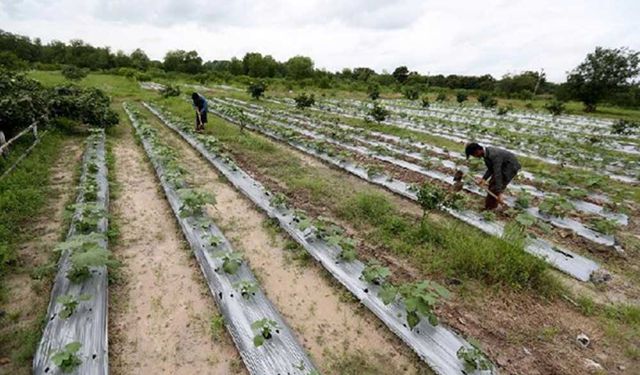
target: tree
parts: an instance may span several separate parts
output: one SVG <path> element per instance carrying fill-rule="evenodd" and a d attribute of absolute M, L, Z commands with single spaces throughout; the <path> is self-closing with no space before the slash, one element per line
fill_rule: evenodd
<path fill-rule="evenodd" d="M 61 73 L 64 77 L 69 80 L 77 81 L 81 80 L 87 76 L 87 71 L 76 66 L 72 65 L 68 65 L 63 68 Z"/>
<path fill-rule="evenodd" d="M 379 124 L 386 119 L 390 112 L 376 102 L 373 107 L 369 112 L 369 116 L 371 117 Z"/>
<path fill-rule="evenodd" d="M 404 83 L 407 79 L 409 75 L 409 71 L 407 67 L 405 66 L 399 66 L 393 71 L 392 75 L 395 79 L 396 81 L 400 83 Z"/>
<path fill-rule="evenodd" d="M 253 77 L 261 78 L 274 77 L 278 69 L 279 63 L 275 61 L 271 55 L 262 56 L 260 53 L 246 53 L 242 61 L 243 69 L 244 74 Z"/>
<path fill-rule="evenodd" d="M 163 67 L 165 71 L 175 71 L 184 73 L 195 74 L 199 73 L 202 69 L 202 60 L 196 51 L 191 51 L 187 52 L 183 50 L 168 51 L 164 58 Z"/>
<path fill-rule="evenodd" d="M 138 48 L 132 52 L 130 56 L 132 67 L 134 67 L 140 70 L 147 70 L 150 64 L 150 60 L 144 51 L 139 48 Z"/>
<path fill-rule="evenodd" d="M 254 82 L 249 85 L 248 90 L 248 91 L 254 99 L 259 100 L 259 99 L 263 94 L 266 89 L 266 87 L 265 83 L 261 82 Z"/>
<path fill-rule="evenodd" d="M 461 104 L 468 99 L 468 97 L 466 93 L 462 92 L 458 92 L 456 95 L 456 101 L 460 104 Z"/>
<path fill-rule="evenodd" d="M 566 87 L 571 97 L 583 102 L 586 112 L 595 112 L 597 104 L 621 89 L 634 84 L 634 80 L 640 73 L 640 53 L 624 48 L 608 49 L 600 47 L 596 47 L 595 51 L 588 54 L 585 60 L 568 74 Z"/>
<path fill-rule="evenodd" d="M 297 56 L 290 58 L 285 64 L 287 77 L 298 80 L 312 77 L 314 72 L 314 63 L 312 59 L 308 57 L 302 56 Z"/>
<path fill-rule="evenodd" d="M 556 99 L 554 99 L 554 100 L 547 103 L 546 103 L 544 107 L 555 117 L 560 115 L 564 112 L 565 108 L 564 104 L 563 102 Z"/>
<path fill-rule="evenodd" d="M 15 53 L 8 51 L 0 51 L 0 68 L 3 68 L 7 70 L 19 71 L 26 70 L 28 66 L 27 62 L 19 58 Z"/>
<path fill-rule="evenodd" d="M 302 109 L 310 107 L 314 104 L 315 104 L 315 98 L 314 94 L 307 95 L 306 93 L 301 93 L 294 99 L 296 103 L 296 107 L 299 109 Z"/>
<path fill-rule="evenodd" d="M 368 87 L 368 94 L 369 98 L 373 100 L 377 100 L 379 98 L 380 94 L 380 86 L 377 84 L 373 84 Z"/>
<path fill-rule="evenodd" d="M 403 92 L 405 97 L 410 100 L 417 100 L 419 97 L 420 93 L 418 89 L 414 87 L 407 87 Z"/>

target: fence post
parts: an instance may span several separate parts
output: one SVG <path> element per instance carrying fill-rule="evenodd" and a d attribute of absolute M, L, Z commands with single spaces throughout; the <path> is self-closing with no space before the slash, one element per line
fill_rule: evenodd
<path fill-rule="evenodd" d="M 33 126 L 33 131 L 34 137 L 37 141 L 38 137 L 38 132 L 37 125 L 38 127 L 38 122 L 36 121 Z"/>
<path fill-rule="evenodd" d="M 6 139 L 3 131 L 1 129 L 0 132 L 0 147 L 1 147 L 6 143 Z M 0 151 L 0 156 L 4 157 L 5 153 L 5 150 L 3 149 L 1 150 Z"/>

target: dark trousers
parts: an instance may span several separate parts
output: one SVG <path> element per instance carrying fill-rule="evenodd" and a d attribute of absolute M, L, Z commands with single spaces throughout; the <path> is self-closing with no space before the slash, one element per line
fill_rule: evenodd
<path fill-rule="evenodd" d="M 196 130 L 204 130 L 205 125 L 207 122 L 207 113 L 206 111 L 204 112 L 200 112 L 200 114 L 196 113 L 196 119 L 195 117 L 196 125 Z"/>
<path fill-rule="evenodd" d="M 503 192 L 511 181 L 516 175 L 517 171 L 512 174 L 503 174 L 503 186 L 496 186 L 495 182 L 492 176 L 489 184 L 488 190 L 492 193 L 497 196 Z M 498 200 L 491 195 L 492 194 L 487 194 L 485 201 L 485 210 L 493 210 L 497 208 L 498 204 Z"/>

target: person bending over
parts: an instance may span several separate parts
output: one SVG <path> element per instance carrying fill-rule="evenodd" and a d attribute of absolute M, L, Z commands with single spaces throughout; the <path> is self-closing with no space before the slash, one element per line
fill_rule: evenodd
<path fill-rule="evenodd" d="M 488 194 L 485 200 L 485 210 L 494 210 L 502 200 L 501 194 L 506 190 L 508 185 L 517 174 L 521 167 L 520 163 L 514 154 L 506 150 L 493 147 L 484 147 L 476 143 L 470 143 L 466 145 L 465 152 L 467 159 L 471 156 L 484 159 L 487 170 L 483 176 L 478 178 L 476 182 L 483 187 L 489 181 L 488 189 L 495 197 L 490 194 Z"/>
<path fill-rule="evenodd" d="M 206 98 L 200 94 L 193 92 L 192 95 L 193 105 L 196 112 L 196 132 L 200 132 L 204 131 L 207 120 L 207 113 L 208 107 Z"/>

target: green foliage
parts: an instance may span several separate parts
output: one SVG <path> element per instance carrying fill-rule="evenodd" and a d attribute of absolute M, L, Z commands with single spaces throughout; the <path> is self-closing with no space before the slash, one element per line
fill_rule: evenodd
<path fill-rule="evenodd" d="M 403 83 L 408 79 L 409 75 L 409 71 L 407 67 L 405 66 L 399 66 L 393 71 L 392 75 L 396 80 L 399 83 Z"/>
<path fill-rule="evenodd" d="M 494 108 L 496 107 L 498 103 L 496 99 L 486 94 L 480 94 L 477 99 L 483 108 Z"/>
<path fill-rule="evenodd" d="M 288 199 L 284 194 L 280 193 L 275 193 L 270 199 L 270 205 L 273 207 L 281 209 L 285 209 L 288 205 Z"/>
<path fill-rule="evenodd" d="M 61 72 L 64 77 L 69 80 L 78 81 L 84 79 L 88 74 L 87 70 L 79 68 L 76 66 L 72 65 L 68 65 L 63 68 Z"/>
<path fill-rule="evenodd" d="M 271 339 L 274 332 L 278 332 L 279 327 L 276 321 L 266 318 L 265 318 L 252 322 L 251 327 L 255 334 L 253 341 L 254 341 L 254 346 L 258 347 L 264 344 L 265 340 Z"/>
<path fill-rule="evenodd" d="M 541 202 L 538 208 L 542 213 L 557 217 L 562 218 L 566 217 L 569 213 L 575 209 L 574 205 L 564 197 L 556 195 L 549 195 Z"/>
<path fill-rule="evenodd" d="M 640 122 L 626 120 L 624 119 L 620 119 L 612 124 L 611 131 L 612 134 L 627 135 L 631 135 L 639 131 L 640 131 Z"/>
<path fill-rule="evenodd" d="M 369 109 L 368 115 L 372 118 L 379 124 L 383 121 L 385 121 L 388 116 L 389 116 L 390 112 L 376 102 L 370 110 Z"/>
<path fill-rule="evenodd" d="M 81 347 L 81 342 L 71 342 L 62 349 L 57 351 L 52 355 L 51 359 L 53 363 L 61 369 L 63 373 L 68 373 L 73 372 L 76 368 L 82 364 L 82 360 L 80 358 L 77 354 Z"/>
<path fill-rule="evenodd" d="M 202 59 L 195 50 L 190 51 L 178 50 L 173 50 L 166 53 L 163 62 L 163 68 L 167 71 L 174 71 L 193 74 L 199 73 L 202 69 Z"/>
<path fill-rule="evenodd" d="M 239 291 L 244 298 L 248 299 L 255 295 L 259 290 L 259 289 L 256 283 L 249 281 L 244 280 L 234 283 L 233 287 L 238 291 Z"/>
<path fill-rule="evenodd" d="M 118 264 L 111 257 L 109 251 L 102 247 L 101 243 L 106 240 L 103 235 L 96 233 L 92 233 L 87 235 L 82 234 L 73 236 L 56 246 L 55 250 L 61 252 L 70 251 L 70 258 L 71 266 L 67 273 L 67 278 L 75 283 L 79 283 L 87 279 L 91 276 L 91 268 L 116 266 Z"/>
<path fill-rule="evenodd" d="M 425 280 L 425 281 L 404 284 L 398 287 L 386 285 L 381 290 L 379 295 L 384 304 L 388 304 L 395 300 L 397 294 L 401 295 L 407 314 L 407 323 L 412 330 L 419 322 L 422 317 L 426 317 L 431 325 L 438 325 L 438 320 L 435 314 L 434 309 L 440 298 L 447 298 L 449 293 L 444 287 L 434 282 Z"/>
<path fill-rule="evenodd" d="M 206 235 L 206 236 L 202 238 L 205 240 L 208 245 L 215 248 L 221 245 L 223 241 L 223 240 L 220 236 L 214 235 Z"/>
<path fill-rule="evenodd" d="M 7 139 L 11 137 L 21 129 L 27 127 L 37 120 L 48 114 L 48 108 L 49 92 L 38 82 L 27 77 L 23 74 L 12 72 L 8 72 L 0 69 L 0 129 L 4 132 Z"/>
<path fill-rule="evenodd" d="M 315 98 L 314 94 L 310 94 L 302 93 L 300 94 L 294 98 L 296 105 L 297 109 L 302 109 L 310 107 L 315 104 Z"/>
<path fill-rule="evenodd" d="M 177 97 L 180 96 L 181 92 L 179 87 L 176 85 L 166 85 L 160 92 L 163 98 Z"/>
<path fill-rule="evenodd" d="M 248 92 L 254 99 L 259 100 L 263 95 L 266 90 L 266 84 L 263 82 L 252 82 L 248 87 Z"/>
<path fill-rule="evenodd" d="M 526 228 L 530 227 L 535 224 L 537 220 L 534 216 L 527 212 L 520 212 L 515 218 L 516 222 L 520 225 Z"/>
<path fill-rule="evenodd" d="M 326 239 L 329 244 L 340 247 L 341 251 L 339 255 L 340 259 L 346 262 L 354 261 L 357 257 L 355 240 L 348 238 L 336 233 L 330 236 Z"/>
<path fill-rule="evenodd" d="M 464 347 L 460 347 L 456 354 L 459 359 L 464 363 L 465 370 L 469 372 L 477 371 L 478 370 L 483 371 L 490 370 L 492 367 L 491 362 L 487 359 L 485 355 L 476 345 L 469 348 Z"/>
<path fill-rule="evenodd" d="M 70 205 L 69 208 L 80 214 L 74 224 L 76 232 L 82 234 L 87 234 L 96 231 L 98 223 L 107 216 L 105 209 L 94 203 L 89 202 L 85 203 Z"/>
<path fill-rule="evenodd" d="M 496 214 L 492 211 L 484 211 L 483 210 L 482 215 L 483 220 L 487 221 L 492 222 L 496 220 Z"/>
<path fill-rule="evenodd" d="M 464 92 L 457 92 L 456 95 L 456 100 L 460 105 L 468 99 L 468 95 Z"/>
<path fill-rule="evenodd" d="M 504 115 L 506 115 L 512 108 L 508 106 L 499 106 L 496 113 L 501 116 Z"/>
<path fill-rule="evenodd" d="M 444 93 L 439 93 L 436 98 L 436 101 L 439 102 L 444 102 L 448 100 L 447 95 Z"/>
<path fill-rule="evenodd" d="M 444 191 L 438 186 L 434 184 L 430 184 L 425 182 L 420 187 L 417 193 L 417 200 L 423 210 L 423 216 L 429 211 L 439 208 L 441 204 L 445 201 L 446 195 Z"/>
<path fill-rule="evenodd" d="M 624 48 L 617 48 L 611 49 L 600 47 L 596 47 L 595 51 L 588 54 L 584 61 L 569 73 L 564 87 L 572 98 L 582 101 L 587 112 L 595 111 L 597 104 L 620 89 L 633 83 L 633 79 L 640 75 L 640 53 Z"/>
<path fill-rule="evenodd" d="M 208 192 L 190 188 L 182 188 L 177 191 L 181 201 L 180 213 L 180 217 L 201 216 L 203 213 L 203 209 L 204 205 L 209 204 L 215 205 L 216 203 L 215 196 Z"/>
<path fill-rule="evenodd" d="M 243 261 L 243 254 L 236 252 L 226 252 L 222 257 L 223 264 L 222 267 L 223 271 L 229 274 L 235 274 L 240 267 Z"/>
<path fill-rule="evenodd" d="M 421 104 L 422 108 L 428 108 L 430 107 L 430 103 L 429 98 L 428 96 L 423 96 L 421 100 Z"/>
<path fill-rule="evenodd" d="M 372 283 L 378 285 L 382 285 L 386 283 L 387 278 L 391 276 L 391 272 L 388 267 L 383 267 L 378 261 L 374 260 L 368 262 L 362 272 L 361 277 L 364 280 L 369 283 Z"/>
<path fill-rule="evenodd" d="M 554 116 L 558 116 L 565 112 L 565 106 L 564 102 L 555 99 L 547 103 L 543 106 Z"/>
<path fill-rule="evenodd" d="M 371 179 L 375 177 L 381 176 L 384 172 L 384 168 L 378 165 L 371 165 L 366 168 L 368 178 Z"/>
<path fill-rule="evenodd" d="M 82 88 L 74 86 L 55 87 L 50 94 L 49 106 L 50 114 L 54 117 L 63 117 L 76 120 L 84 124 L 105 128 L 118 124 L 119 120 L 118 114 L 111 107 L 111 100 L 104 92 L 96 88 Z"/>
<path fill-rule="evenodd" d="M 420 95 L 420 91 L 417 88 L 413 87 L 406 87 L 403 92 L 403 93 L 405 97 L 406 98 L 413 101 L 418 99 Z"/>
<path fill-rule="evenodd" d="M 530 193 L 529 193 L 524 190 L 522 190 L 517 194 L 515 202 L 515 207 L 518 209 L 526 209 L 530 207 L 532 197 Z"/>
<path fill-rule="evenodd" d="M 87 301 L 91 299 L 91 295 L 87 294 L 83 294 L 76 298 L 76 296 L 70 294 L 59 296 L 56 300 L 56 302 L 62 304 L 62 309 L 59 314 L 59 318 L 66 319 L 72 315 L 81 301 Z"/>
<path fill-rule="evenodd" d="M 590 220 L 590 227 L 594 230 L 601 233 L 608 235 L 613 235 L 619 227 L 618 222 L 604 218 L 597 217 Z"/>
<path fill-rule="evenodd" d="M 369 86 L 367 92 L 369 98 L 374 101 L 378 99 L 380 95 L 380 86 L 376 84 Z"/>
<path fill-rule="evenodd" d="M 284 64 L 287 76 L 292 79 L 297 80 L 311 78 L 314 72 L 314 63 L 312 59 L 308 57 L 304 56 L 294 56 L 287 60 Z"/>

